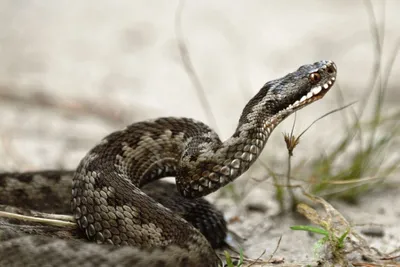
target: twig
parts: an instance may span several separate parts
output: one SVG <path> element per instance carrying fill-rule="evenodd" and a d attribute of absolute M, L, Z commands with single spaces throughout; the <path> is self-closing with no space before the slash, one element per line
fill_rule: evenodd
<path fill-rule="evenodd" d="M 400 39 L 399 37 L 395 46 L 393 53 L 390 54 L 393 55 L 389 57 L 389 62 L 387 63 L 385 77 L 382 86 L 382 88 L 387 88 L 388 83 L 390 78 L 393 67 L 398 55 L 400 50 Z"/>
<path fill-rule="evenodd" d="M 77 227 L 77 224 L 72 222 L 73 220 L 72 216 L 64 215 L 58 215 L 50 216 L 50 218 L 36 217 L 24 215 L 2 211 L 0 211 L 0 217 L 7 218 L 15 219 L 25 221 L 35 222 L 44 224 L 49 225 L 61 227 Z"/>
<path fill-rule="evenodd" d="M 295 211 L 297 202 L 296 197 L 290 186 L 291 186 L 291 159 L 293 155 L 293 150 L 296 146 L 298 144 L 297 140 L 299 140 L 299 138 L 295 138 L 293 135 L 297 117 L 297 113 L 296 111 L 292 127 L 290 134 L 289 139 L 285 139 L 288 149 L 288 155 L 287 176 L 287 187 L 290 198 L 290 202 L 291 210 Z"/>
<path fill-rule="evenodd" d="M 368 17 L 370 21 L 370 28 L 372 37 L 374 41 L 374 51 L 375 59 L 372 72 L 373 74 L 371 80 L 368 84 L 369 91 L 365 95 L 365 96 L 362 100 L 358 117 L 361 118 L 364 112 L 367 105 L 366 104 L 370 98 L 377 82 L 381 79 L 381 73 L 382 51 L 382 47 L 383 39 L 384 35 L 382 35 L 382 41 L 379 34 L 378 23 L 374 13 L 372 4 L 370 0 L 364 0 L 365 8 L 368 14 Z"/>
<path fill-rule="evenodd" d="M 192 83 L 196 91 L 198 97 L 208 120 L 213 128 L 219 133 L 216 120 L 213 113 L 210 105 L 207 99 L 205 91 L 197 74 L 192 63 L 183 35 L 181 24 L 182 11 L 184 6 L 184 0 L 180 0 L 175 14 L 175 32 L 179 51 L 184 68 Z"/>
<path fill-rule="evenodd" d="M 342 110 L 356 103 L 358 101 L 354 101 L 346 105 L 330 111 L 326 113 L 317 119 L 315 120 L 302 132 L 301 133 L 297 138 L 298 139 L 300 139 L 301 136 L 317 122 L 322 119 L 331 114 Z"/>
<path fill-rule="evenodd" d="M 265 250 L 259 255 L 260 256 L 256 259 L 250 264 L 247 266 L 249 267 L 259 262 L 261 258 L 266 252 L 266 250 Z"/>
<path fill-rule="evenodd" d="M 282 235 L 281 235 L 275 248 L 275 249 L 268 260 L 268 262 L 270 262 L 277 251 L 280 245 L 282 239 Z"/>

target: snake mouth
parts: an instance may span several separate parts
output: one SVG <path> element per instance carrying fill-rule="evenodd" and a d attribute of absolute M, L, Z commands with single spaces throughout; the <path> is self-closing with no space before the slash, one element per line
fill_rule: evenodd
<path fill-rule="evenodd" d="M 336 77 L 331 77 L 327 82 L 322 85 L 319 85 L 312 88 L 307 94 L 302 96 L 300 99 L 289 105 L 286 109 L 289 110 L 296 110 L 317 100 L 322 98 L 329 90 L 333 85 L 336 79 Z"/>

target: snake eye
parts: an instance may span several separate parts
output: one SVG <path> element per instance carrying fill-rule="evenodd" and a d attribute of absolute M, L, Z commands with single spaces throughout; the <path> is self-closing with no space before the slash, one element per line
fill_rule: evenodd
<path fill-rule="evenodd" d="M 317 72 L 313 72 L 315 73 L 311 73 L 309 77 L 309 78 L 311 82 L 311 83 L 315 84 L 319 82 L 321 79 L 321 75 Z"/>

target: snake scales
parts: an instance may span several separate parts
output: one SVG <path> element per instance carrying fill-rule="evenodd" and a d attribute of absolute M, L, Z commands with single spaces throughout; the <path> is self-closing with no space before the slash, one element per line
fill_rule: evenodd
<path fill-rule="evenodd" d="M 83 235 L 99 244 L 52 238 L 41 235 L 15 234 L 0 230 L 0 265 L 15 266 L 29 265 L 36 266 L 73 266 L 77 265 L 92 266 L 101 265 L 106 266 L 217 266 L 221 263 L 213 249 L 221 244 L 226 234 L 226 225 L 221 214 L 214 210 L 210 204 L 200 198 L 231 182 L 247 170 L 261 153 L 273 129 L 290 114 L 323 97 L 336 80 L 336 65 L 330 61 L 320 61 L 313 64 L 305 65 L 281 78 L 267 82 L 255 96 L 245 106 L 234 134 L 223 143 L 213 130 L 203 123 L 188 118 L 165 118 L 135 123 L 106 137 L 83 158 L 73 176 L 71 188 L 69 181 L 56 172 L 22 174 L 0 174 L 0 188 L 6 189 L 0 195 L 0 204 L 22 206 L 29 209 L 42 208 L 55 212 L 57 208 L 51 206 L 59 201 L 62 213 L 65 207 L 64 195 L 51 194 L 51 188 L 41 191 L 47 198 L 31 201 L 20 192 L 15 196 L 10 188 L 16 184 L 12 182 L 13 175 L 23 182 L 41 181 L 39 177 L 57 176 L 56 183 L 62 181 L 63 187 L 72 189 L 71 210 Z M 166 176 L 176 176 L 176 190 L 155 180 Z M 156 185 L 146 191 L 141 191 L 152 184 Z M 103 243 L 113 245 L 97 245 Z"/>

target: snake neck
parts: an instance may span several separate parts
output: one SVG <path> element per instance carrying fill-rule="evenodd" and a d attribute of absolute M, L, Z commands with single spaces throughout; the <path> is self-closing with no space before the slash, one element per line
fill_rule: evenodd
<path fill-rule="evenodd" d="M 190 197 L 195 198 L 206 195 L 231 182 L 249 169 L 261 153 L 270 135 L 276 126 L 285 118 L 289 115 L 284 112 L 279 112 L 274 115 L 267 109 L 273 107 L 273 102 L 270 102 L 262 90 L 257 95 L 252 98 L 246 106 L 239 120 L 238 126 L 232 136 L 224 142 L 219 141 L 218 136 L 214 133 L 207 133 L 189 140 L 187 147 L 183 154 L 180 165 L 176 181 L 178 189 L 185 197 Z"/>

